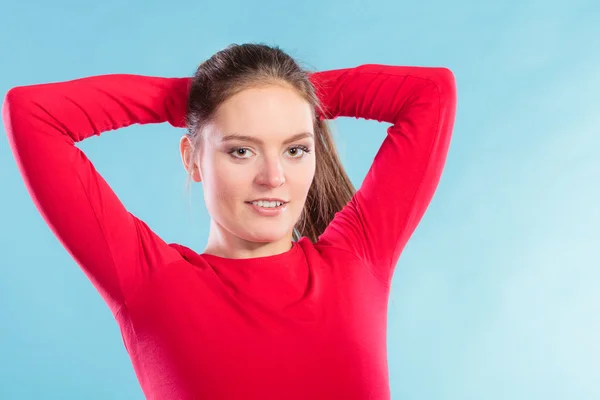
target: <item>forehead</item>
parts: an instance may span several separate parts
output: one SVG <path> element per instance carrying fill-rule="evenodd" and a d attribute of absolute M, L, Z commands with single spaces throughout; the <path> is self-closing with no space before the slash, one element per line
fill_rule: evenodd
<path fill-rule="evenodd" d="M 278 85 L 271 85 L 267 86 L 254 87 L 243 90 L 230 98 L 220 105 L 213 120 L 220 135 L 240 134 L 266 138 L 270 136 L 283 137 L 299 132 L 313 132 L 313 112 L 310 103 L 292 88 Z"/>

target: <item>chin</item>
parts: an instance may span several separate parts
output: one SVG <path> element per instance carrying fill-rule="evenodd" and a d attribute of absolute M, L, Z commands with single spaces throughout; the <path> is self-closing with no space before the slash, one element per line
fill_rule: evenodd
<path fill-rule="evenodd" d="M 243 239 L 251 242 L 264 243 L 268 243 L 275 242 L 279 241 L 283 239 L 289 234 L 289 230 L 272 229 L 268 229 L 268 226 L 264 226 L 258 229 L 253 229 L 249 227 L 243 230 L 239 236 Z"/>

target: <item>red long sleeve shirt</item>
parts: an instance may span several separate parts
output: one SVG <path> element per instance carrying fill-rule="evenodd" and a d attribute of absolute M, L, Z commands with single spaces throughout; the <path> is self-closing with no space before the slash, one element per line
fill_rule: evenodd
<path fill-rule="evenodd" d="M 327 113 L 323 118 L 346 116 L 393 123 L 359 190 L 314 244 L 303 237 L 287 253 L 254 259 L 228 259 L 199 253 L 178 244 L 167 244 L 143 222 L 129 213 L 75 143 L 94 135 L 130 125 L 167 122 L 174 126 L 183 127 L 190 78 L 166 78 L 131 75 L 104 75 L 64 82 L 12 88 L 7 94 L 2 110 L 9 141 L 27 188 L 46 222 L 101 294 L 115 316 L 144 394 L 150 399 L 386 399 L 390 397 L 386 340 L 388 294 L 393 271 L 401 252 L 424 213 L 434 193 L 444 165 L 454 123 L 456 104 L 455 80 L 451 72 L 444 68 L 365 65 L 354 68 L 318 72 L 311 75 Z"/>

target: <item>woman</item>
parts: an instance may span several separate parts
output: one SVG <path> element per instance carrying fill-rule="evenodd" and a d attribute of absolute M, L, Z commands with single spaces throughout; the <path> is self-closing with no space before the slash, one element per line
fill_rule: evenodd
<path fill-rule="evenodd" d="M 386 345 L 387 300 L 394 268 L 402 250 L 430 202 L 442 172 L 454 123 L 456 100 L 454 77 L 446 68 L 406 67 L 375 65 L 313 73 L 304 72 L 293 59 L 278 48 L 249 44 L 230 46 L 200 65 L 193 78 L 166 78 L 125 75 L 96 76 L 65 82 L 14 88 L 6 95 L 3 116 L 11 147 L 32 198 L 52 230 L 88 276 L 113 312 L 145 395 L 152 399 L 385 399 L 390 397 Z M 179 145 L 183 163 L 193 181 L 202 183 L 211 220 L 208 244 L 202 255 L 178 244 L 166 244 L 148 226 L 128 212 L 82 152 L 74 144 L 86 138 L 129 125 L 165 122 L 189 129 Z M 355 192 L 338 159 L 326 121 L 341 115 L 393 123 L 359 191 Z"/>

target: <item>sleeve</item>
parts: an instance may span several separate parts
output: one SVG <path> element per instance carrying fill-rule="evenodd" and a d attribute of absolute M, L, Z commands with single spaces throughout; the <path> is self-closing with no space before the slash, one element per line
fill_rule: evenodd
<path fill-rule="evenodd" d="M 339 116 L 361 118 L 391 123 L 384 141 L 376 155 L 364 181 L 351 200 L 336 216 L 319 239 L 320 246 L 334 246 L 353 253 L 386 285 L 390 285 L 393 271 L 402 251 L 424 214 L 433 196 L 441 176 L 449 147 L 456 111 L 456 89 L 454 75 L 447 68 L 387 66 L 370 64 L 352 68 L 313 73 L 310 78 L 316 89 L 325 113 L 321 118 L 333 119 Z"/>
<path fill-rule="evenodd" d="M 128 212 L 85 155 L 74 144 L 94 135 L 134 124 L 169 122 L 173 126 L 184 126 L 189 78 L 164 78 L 133 75 L 103 75 L 58 83 L 52 83 L 12 88 L 6 95 L 2 110 L 3 119 L 9 142 L 27 189 L 40 213 L 58 239 L 82 269 L 115 314 L 140 282 L 155 268 L 175 257 L 175 253 L 142 222 Z"/>

